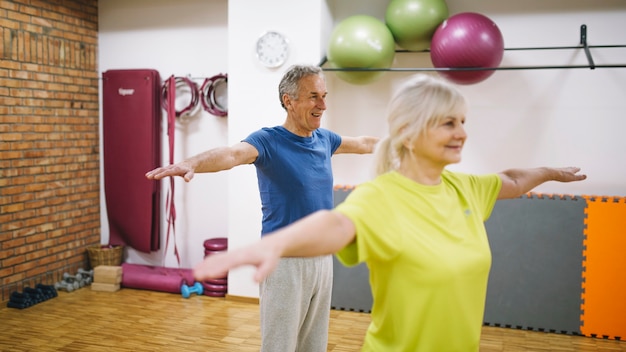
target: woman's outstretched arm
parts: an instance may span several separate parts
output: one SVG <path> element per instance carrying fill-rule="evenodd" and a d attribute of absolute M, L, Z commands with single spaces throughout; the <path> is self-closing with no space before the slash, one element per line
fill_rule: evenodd
<path fill-rule="evenodd" d="M 351 220 L 342 214 L 331 210 L 320 210 L 292 224 L 265 236 L 260 240 L 252 244 L 222 253 L 210 255 L 194 268 L 194 275 L 197 281 L 203 281 L 209 279 L 225 277 L 229 270 L 246 265 L 252 265 L 257 268 L 254 278 L 258 283 L 273 271 L 281 257 L 310 257 L 335 253 L 353 241 L 355 237 L 355 227 Z"/>

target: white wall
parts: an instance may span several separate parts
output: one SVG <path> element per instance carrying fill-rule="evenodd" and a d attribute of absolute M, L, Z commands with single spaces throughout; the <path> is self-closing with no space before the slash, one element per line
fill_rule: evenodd
<path fill-rule="evenodd" d="M 323 1 L 313 1 L 267 0 L 262 3 L 265 10 L 260 11 L 260 6 L 250 6 L 249 0 L 229 0 L 229 88 L 229 104 L 230 108 L 229 123 L 229 144 L 237 143 L 251 132 L 261 127 L 278 125 L 284 122 L 286 113 L 280 105 L 278 93 L 278 84 L 286 68 L 295 63 L 317 64 L 320 60 L 321 35 L 320 26 L 324 13 Z M 229 248 L 234 248 L 258 240 L 261 232 L 261 208 L 254 166 L 241 166 L 229 171 L 229 209 L 228 216 L 229 238 Z M 288 61 L 281 67 L 274 69 L 268 69 L 260 65 L 256 60 L 253 48 L 258 38 L 266 30 L 273 30 L 283 33 L 290 43 L 290 53 Z M 243 268 L 232 271 L 229 276 L 229 295 L 258 297 L 258 286 L 251 281 L 252 273 L 251 268 Z"/>
<path fill-rule="evenodd" d="M 460 87 L 469 98 L 471 105 L 466 127 L 470 136 L 464 150 L 463 162 L 450 168 L 471 172 L 490 172 L 512 167 L 556 166 L 577 165 L 590 177 L 585 182 L 568 184 L 547 183 L 535 189 L 540 192 L 621 196 L 626 195 L 626 158 L 622 155 L 626 142 L 621 136 L 626 127 L 626 68 L 594 69 L 497 71 L 492 77 L 476 85 Z M 580 25 L 587 24 L 589 45 L 626 44 L 626 1 L 536 1 L 516 2 L 447 0 L 451 15 L 462 12 L 480 12 L 495 20 L 503 34 L 506 48 L 521 47 L 578 46 Z M 401 80 L 417 72 L 387 72 L 381 80 L 366 86 L 350 85 L 337 78 L 333 72 L 328 72 L 330 103 L 326 116 L 329 128 L 344 134 L 378 134 L 386 129 L 383 110 L 394 88 Z M 554 66 L 587 64 L 583 50 L 555 50 L 551 51 L 506 51 L 501 66 Z M 370 158 L 351 159 L 348 163 L 346 156 L 340 155 L 333 158 L 336 183 L 349 185 L 363 181 Z M 338 21 L 358 11 L 384 19 L 386 1 L 363 0 L 356 9 L 345 1 L 335 0 L 332 7 Z M 626 64 L 626 48 L 591 49 L 596 64 Z M 428 53 L 398 53 L 394 67 L 432 67 Z"/>
<path fill-rule="evenodd" d="M 170 74 L 206 77 L 221 72 L 228 73 L 229 118 L 218 118 L 202 112 L 186 125 L 179 124 L 176 137 L 176 161 L 216 146 L 236 143 L 258 127 L 281 124 L 285 115 L 278 102 L 277 84 L 287 66 L 297 63 L 319 63 L 333 23 L 354 14 L 368 14 L 383 19 L 387 0 L 367 0 L 351 2 L 343 0 L 296 1 L 280 0 L 265 1 L 262 8 L 244 0 L 136 0 L 132 1 L 108 0 L 100 3 L 100 70 L 119 68 L 156 68 L 166 79 Z M 626 164 L 622 155 L 626 147 L 622 131 L 626 130 L 626 68 L 607 69 L 533 70 L 498 71 L 485 82 L 460 88 L 470 98 L 471 107 L 466 125 L 469 135 L 462 162 L 453 169 L 471 172 L 490 172 L 512 167 L 530 167 L 544 165 L 579 165 L 590 178 L 584 182 L 572 184 L 547 183 L 536 191 L 568 194 L 626 196 Z M 615 0 L 533 0 L 521 2 L 447 0 L 451 14 L 469 11 L 484 13 L 495 21 L 503 33 L 506 47 L 574 46 L 578 44 L 580 24 L 587 24 L 589 45 L 626 44 L 626 2 Z M 204 239 L 228 235 L 231 249 L 257 240 L 260 232 L 260 205 L 254 167 L 243 166 L 223 173 L 198 175 L 189 185 L 177 180 L 177 241 L 184 267 L 190 267 L 202 259 Z M 329 97 L 324 126 L 346 135 L 372 134 L 382 136 L 386 131 L 384 111 L 391 93 L 401 80 L 414 73 L 386 72 L 381 80 L 366 86 L 355 86 L 342 81 L 329 71 L 327 75 Z M 283 32 L 290 40 L 292 49 L 289 61 L 279 69 L 266 69 L 255 62 L 253 47 L 259 35 L 270 29 Z M 506 51 L 502 66 L 585 64 L 583 50 L 556 50 L 552 51 Z M 372 156 L 334 156 L 335 184 L 356 185 L 371 177 Z M 232 271 L 229 277 L 229 293 L 238 296 L 258 297 L 257 285 L 250 281 L 251 268 Z M 127 261 L 157 265 L 177 266 L 170 247 L 167 253 L 142 254 L 130 252 Z M 591 49 L 597 64 L 626 64 L 626 49 Z M 428 55 L 424 53 L 396 54 L 395 67 L 431 67 Z M 109 241 L 105 206 L 102 202 L 102 243 Z M 167 160 L 167 138 L 164 133 L 164 164 Z"/>
<path fill-rule="evenodd" d="M 227 0 L 206 1 L 202 0 L 133 0 L 108 0 L 99 2 L 99 70 L 149 68 L 158 70 L 164 81 L 172 75 L 190 77 L 201 86 L 205 78 L 221 73 L 228 73 L 228 43 Z M 187 185 L 180 177 L 175 179 L 175 202 L 177 213 L 175 232 L 177 246 L 180 254 L 182 267 L 190 267 L 204 256 L 203 241 L 209 238 L 227 236 L 228 174 L 199 174 Z M 228 118 L 213 116 L 200 108 L 197 113 L 186 120 L 177 122 L 175 135 L 174 160 L 178 161 L 213 147 L 224 145 L 228 140 Z M 148 254 L 128 249 L 127 262 L 153 265 L 178 266 L 174 253 L 173 237 L 165 254 L 165 236 L 166 222 L 163 214 L 161 249 L 157 252 Z M 167 116 L 164 110 L 162 127 L 163 165 L 169 162 L 167 127 Z M 103 193 L 101 194 L 102 230 L 102 243 L 108 243 L 108 223 Z M 177 100 L 179 110 L 190 101 L 182 92 Z M 163 182 L 162 205 L 164 210 L 169 181 Z"/>

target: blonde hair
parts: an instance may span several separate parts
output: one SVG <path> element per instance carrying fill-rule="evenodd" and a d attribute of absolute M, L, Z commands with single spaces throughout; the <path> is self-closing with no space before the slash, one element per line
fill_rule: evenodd
<path fill-rule="evenodd" d="M 387 116 L 389 135 L 381 140 L 378 144 L 376 152 L 376 165 L 375 170 L 378 175 L 397 169 L 403 156 L 407 153 L 405 142 L 423 136 L 426 130 L 448 116 L 459 114 L 465 114 L 467 103 L 465 98 L 462 94 L 454 85 L 432 75 L 420 74 L 413 76 L 402 85 L 392 98 L 388 106 Z"/>

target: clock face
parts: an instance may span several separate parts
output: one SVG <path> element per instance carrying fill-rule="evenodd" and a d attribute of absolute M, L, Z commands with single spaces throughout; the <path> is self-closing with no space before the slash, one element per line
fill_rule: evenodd
<path fill-rule="evenodd" d="M 258 60 L 265 66 L 272 68 L 281 66 L 287 59 L 289 48 L 288 42 L 284 36 L 277 32 L 269 31 L 262 35 L 258 40 L 256 46 L 256 52 Z"/>

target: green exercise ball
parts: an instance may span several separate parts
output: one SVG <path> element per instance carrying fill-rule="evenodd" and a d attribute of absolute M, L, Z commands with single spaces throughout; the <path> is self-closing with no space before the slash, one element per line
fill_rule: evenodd
<path fill-rule="evenodd" d="M 439 25 L 449 16 L 448 6 L 444 0 L 391 0 L 387 7 L 385 18 L 385 23 L 393 35 L 396 44 L 404 49 L 411 51 L 421 51 L 430 48 L 431 39 Z"/>
<path fill-rule="evenodd" d="M 327 58 L 331 67 L 336 68 L 381 68 L 385 69 L 391 67 L 395 54 L 395 44 L 392 33 L 382 21 L 374 17 L 366 15 L 354 15 L 343 20 L 336 25 L 331 34 L 327 54 Z M 338 77 L 345 81 L 353 84 L 362 85 L 370 83 L 379 78 L 386 71 L 335 71 Z"/>

